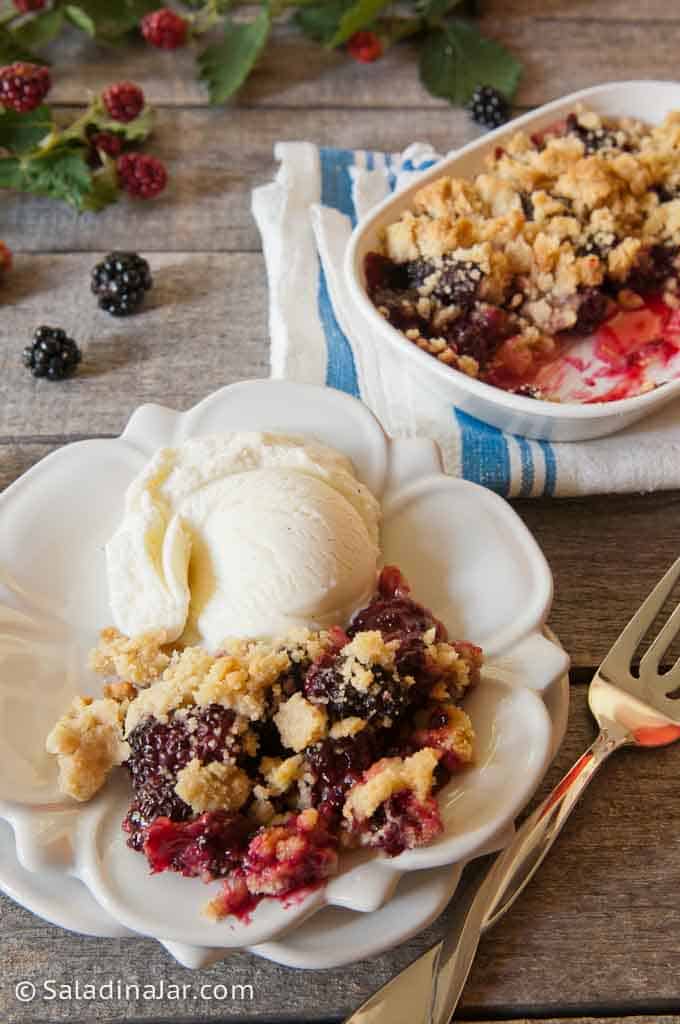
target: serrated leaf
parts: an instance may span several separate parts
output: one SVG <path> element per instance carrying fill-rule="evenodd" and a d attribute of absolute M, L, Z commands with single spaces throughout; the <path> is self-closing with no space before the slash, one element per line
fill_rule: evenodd
<path fill-rule="evenodd" d="M 0 160 L 0 186 L 63 200 L 79 210 L 84 209 L 86 199 L 91 190 L 92 173 L 87 164 L 82 149 L 75 150 L 67 147 L 56 147 L 38 158 L 19 160 Z"/>
<path fill-rule="evenodd" d="M 392 0 L 356 0 L 341 18 L 338 28 L 329 45 L 334 48 L 345 42 L 358 31 L 373 23 L 382 10 L 390 4 Z"/>
<path fill-rule="evenodd" d="M 199 74 L 208 86 L 211 103 L 216 104 L 224 102 L 238 90 L 245 80 L 265 47 L 271 28 L 271 17 L 268 9 L 263 9 L 254 21 L 243 24 L 234 23 L 231 19 L 226 22 L 225 35 L 222 41 L 207 48 L 198 58 Z"/>
<path fill-rule="evenodd" d="M 14 29 L 13 34 L 18 44 L 30 50 L 40 50 L 57 37 L 63 26 L 64 20 L 63 12 L 58 6 L 52 9 L 35 15 Z"/>
<path fill-rule="evenodd" d="M 472 23 L 457 19 L 448 23 L 445 28 L 434 30 L 427 36 L 421 49 L 419 67 L 421 80 L 432 95 L 445 98 L 455 104 L 462 105 L 469 101 L 475 88 L 480 85 L 488 85 L 497 89 L 509 99 L 513 97 L 521 75 L 522 65 L 513 55 L 500 44 L 481 35 Z"/>
<path fill-rule="evenodd" d="M 66 16 L 72 24 L 79 28 L 93 38 L 97 35 L 97 26 L 95 20 L 81 7 L 74 5 L 66 5 L 65 10 Z"/>
<path fill-rule="evenodd" d="M 325 3 L 300 7 L 294 15 L 294 22 L 307 37 L 323 44 L 330 44 L 338 30 L 342 17 L 351 5 L 351 0 L 329 0 Z"/>
<path fill-rule="evenodd" d="M 12 32 L 4 26 L 0 26 L 0 64 L 4 65 L 23 60 L 30 61 L 35 61 L 35 55 L 24 45 L 20 43 Z"/>
<path fill-rule="evenodd" d="M 54 126 L 51 112 L 49 107 L 43 105 L 28 113 L 21 114 L 9 109 L 0 108 L 0 149 L 8 150 L 12 153 L 24 153 L 38 146 L 52 131 Z"/>

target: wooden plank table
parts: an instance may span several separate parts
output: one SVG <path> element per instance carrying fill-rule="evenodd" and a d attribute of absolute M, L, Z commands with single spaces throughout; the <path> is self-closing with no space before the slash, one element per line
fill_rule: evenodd
<path fill-rule="evenodd" d="M 96 216 L 80 216 L 46 200 L 0 194 L 0 235 L 16 253 L 16 268 L 4 289 L 0 335 L 0 489 L 54 448 L 84 437 L 116 435 L 140 402 L 157 400 L 182 409 L 229 381 L 267 375 L 266 283 L 258 236 L 249 211 L 250 188 L 273 175 L 272 144 L 279 138 L 395 150 L 419 137 L 445 152 L 476 134 L 465 115 L 430 97 L 418 83 L 411 52 L 398 48 L 368 68 L 321 50 L 284 29 L 233 107 L 212 111 L 192 76 L 188 54 L 166 55 L 141 46 L 112 54 L 74 36 L 59 43 L 54 52 L 53 101 L 67 109 L 122 75 L 139 82 L 160 111 L 153 149 L 169 163 L 172 186 L 154 204 L 122 204 Z M 675 795 L 680 746 L 651 754 L 623 751 L 591 788 L 553 853 L 515 909 L 484 939 L 461 1005 L 461 1017 L 475 1021 L 526 1020 L 680 1022 L 680 982 L 677 969 L 680 930 L 678 834 L 680 807 Z M 444 931 L 447 916 L 390 954 L 343 971 L 295 972 L 240 953 L 198 975 L 179 967 L 154 941 L 88 939 L 52 927 L 5 898 L 0 898 L 0 1021 L 15 1024 L 66 1021 L 337 1021 Z M 567 739 L 545 785 L 551 784 L 593 737 L 584 684 L 613 637 L 680 548 L 680 494 L 516 502 L 516 508 L 543 547 L 555 573 L 556 594 L 551 623 L 573 657 L 571 717 Z M 680 9 L 665 0 L 570 0 L 492 0 L 486 20 L 489 32 L 523 53 L 528 67 L 517 100 L 523 109 L 600 80 L 676 76 Z M 105 980 L 251 984 L 255 998 L 244 1003 L 194 1000 L 96 1004 L 56 1002 L 23 1006 L 14 999 L 14 983 L 47 977 L 65 982 Z M 88 272 L 102 251 L 117 247 L 141 250 L 150 258 L 157 283 L 147 312 L 126 322 L 97 313 L 88 291 Z M 87 352 L 86 370 L 76 379 L 55 388 L 32 380 L 20 366 L 19 353 L 35 326 L 44 320 L 70 327 Z"/>

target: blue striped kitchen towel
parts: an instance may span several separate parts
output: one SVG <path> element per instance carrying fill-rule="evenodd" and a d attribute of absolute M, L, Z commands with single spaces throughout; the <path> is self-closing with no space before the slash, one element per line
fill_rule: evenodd
<path fill-rule="evenodd" d="M 341 268 L 348 238 L 355 223 L 389 193 L 409 183 L 416 174 L 432 166 L 440 157 L 426 144 L 414 144 L 400 154 L 321 148 L 307 142 L 284 142 L 274 148 L 280 168 L 274 181 L 253 191 L 253 212 L 262 236 L 270 293 L 271 376 L 331 386 L 361 398 L 375 413 L 388 433 L 396 437 L 425 436 L 439 442 L 447 472 L 482 484 L 507 497 L 562 496 L 611 492 L 634 492 L 680 488 L 680 402 L 612 437 L 578 444 L 558 444 L 515 437 L 470 417 L 433 393 L 399 357 L 381 347 L 379 358 L 374 340 L 361 331 L 356 318 L 344 312 L 351 308 Z"/>

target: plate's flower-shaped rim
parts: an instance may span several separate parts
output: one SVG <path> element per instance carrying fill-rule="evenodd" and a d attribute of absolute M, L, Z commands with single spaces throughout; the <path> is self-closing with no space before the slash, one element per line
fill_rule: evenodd
<path fill-rule="evenodd" d="M 13 825 L 21 865 L 32 871 L 59 868 L 81 877 L 100 904 L 124 925 L 159 938 L 205 946 L 247 946 L 272 939 L 328 903 L 368 912 L 390 899 L 401 873 L 467 859 L 517 814 L 541 778 L 549 756 L 551 726 L 539 693 L 565 670 L 565 655 L 539 634 L 551 600 L 551 577 L 544 559 L 525 527 L 509 506 L 490 492 L 442 474 L 434 446 L 428 442 L 389 442 L 374 417 L 361 403 L 339 392 L 286 382 L 258 381 L 224 387 L 184 414 L 158 406 L 141 406 L 117 440 L 80 442 L 51 454 L 0 495 L 0 603 L 8 613 L 0 623 L 0 673 L 7 649 L 1 646 L 14 629 L 6 623 L 23 622 L 23 646 L 11 648 L 11 658 L 30 658 L 36 648 L 47 665 L 60 643 L 66 645 L 71 693 L 95 683 L 80 674 L 78 658 L 93 641 L 95 629 L 107 624 L 107 604 L 102 589 L 102 547 L 118 517 L 126 484 L 157 447 L 204 434 L 240 429 L 266 429 L 312 436 L 350 455 L 361 479 L 385 502 L 386 530 L 403 515 L 406 528 L 422 504 L 429 517 L 441 518 L 450 505 L 489 522 L 497 536 L 496 560 L 507 561 L 508 586 L 517 572 L 525 603 L 495 631 L 496 650 L 510 669 L 481 684 L 523 726 L 532 755 L 507 801 L 470 830 L 443 837 L 434 847 L 407 852 L 392 860 L 364 852 L 326 886 L 287 906 L 272 900 L 261 903 L 249 923 L 191 924 L 179 913 L 153 924 L 143 910 L 143 893 L 119 891 L 113 881 L 119 862 L 107 860 L 106 830 L 121 786 L 111 784 L 88 806 L 67 805 L 44 778 L 45 765 L 36 767 L 34 793 L 0 794 L 0 815 Z M 43 575 L 36 575 L 33 551 L 25 543 L 45 507 L 55 512 L 51 520 L 43 516 Z M 18 695 L 0 675 L 0 700 L 25 708 L 38 694 Z M 4 736 L 0 730 L 0 773 L 17 746 L 8 726 Z M 49 705 L 54 673 L 43 678 L 39 704 Z M 187 895 L 194 883 L 174 878 Z M 387 556 L 396 555 L 393 529 Z M 407 536 L 398 550 L 408 559 Z M 94 586 L 94 566 L 99 566 L 98 589 Z"/>

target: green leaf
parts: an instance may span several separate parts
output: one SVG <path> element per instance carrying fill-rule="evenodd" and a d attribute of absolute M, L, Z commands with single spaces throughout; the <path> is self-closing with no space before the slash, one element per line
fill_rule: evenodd
<path fill-rule="evenodd" d="M 0 109 L 0 148 L 15 153 L 21 154 L 37 147 L 52 131 L 54 126 L 50 109 L 46 106 L 41 106 L 29 113 L 20 114 L 10 109 Z"/>
<path fill-rule="evenodd" d="M 16 158 L 0 158 L 0 188 L 17 189 L 21 188 L 22 176 L 20 161 Z"/>
<path fill-rule="evenodd" d="M 208 85 L 211 103 L 216 104 L 224 102 L 236 92 L 246 79 L 264 48 L 270 32 L 271 18 L 269 10 L 264 8 L 253 22 L 238 24 L 229 19 L 225 26 L 225 35 L 222 41 L 209 47 L 198 56 L 199 75 Z"/>
<path fill-rule="evenodd" d="M 153 108 L 147 105 L 139 116 L 131 121 L 125 123 L 112 119 L 100 104 L 96 104 L 91 118 L 88 118 L 88 124 L 93 125 L 99 131 L 112 132 L 121 136 L 129 142 L 145 140 L 152 132 L 155 114 Z"/>
<path fill-rule="evenodd" d="M 84 149 L 75 149 L 63 146 L 58 146 L 39 156 L 32 159 L 17 160 L 13 159 L 0 160 L 0 187 L 10 188 L 66 201 L 80 211 L 86 208 L 86 204 L 92 189 L 92 173 L 85 160 Z"/>
<path fill-rule="evenodd" d="M 421 0 L 416 5 L 418 12 L 425 21 L 429 22 L 436 22 L 456 8 L 460 6 L 463 0 Z"/>
<path fill-rule="evenodd" d="M 481 35 L 471 23 L 456 19 L 447 24 L 446 28 L 434 30 L 427 36 L 421 50 L 419 67 L 421 80 L 432 95 L 445 98 L 455 104 L 464 105 L 470 98 L 475 88 L 480 85 L 491 85 L 511 100 L 516 90 L 522 70 L 520 62 L 500 44 Z"/>
<path fill-rule="evenodd" d="M 338 28 L 329 45 L 335 47 L 345 42 L 358 31 L 373 23 L 382 10 L 390 4 L 392 0 L 356 0 L 342 17 Z"/>
<path fill-rule="evenodd" d="M 36 59 L 34 54 L 24 45 L 19 42 L 14 33 L 4 26 L 0 26 L 0 64 L 10 64 L 14 62 L 23 60 L 32 61 Z"/>
<path fill-rule="evenodd" d="M 323 44 L 330 44 L 337 32 L 343 16 L 351 5 L 351 0 L 328 0 L 328 2 L 301 7 L 296 12 L 293 20 L 300 30 L 309 38 Z"/>
<path fill-rule="evenodd" d="M 110 0 L 78 0 L 77 4 L 69 5 L 69 17 L 72 22 L 90 35 L 107 40 L 115 40 L 138 26 L 142 17 L 159 6 L 158 0 L 118 0 L 114 3 Z"/>
<path fill-rule="evenodd" d="M 115 161 L 106 158 L 105 165 L 92 175 L 90 190 L 83 202 L 83 209 L 92 212 L 97 212 L 109 205 L 118 201 L 120 193 L 115 167 Z"/>
<path fill-rule="evenodd" d="M 63 11 L 57 7 L 37 14 L 14 29 L 13 35 L 18 44 L 30 50 L 40 50 L 57 37 L 63 26 L 64 20 Z"/>
<path fill-rule="evenodd" d="M 80 7 L 75 5 L 67 5 L 65 9 L 66 16 L 75 26 L 94 38 L 97 32 L 97 25 L 93 18 L 84 10 Z"/>

